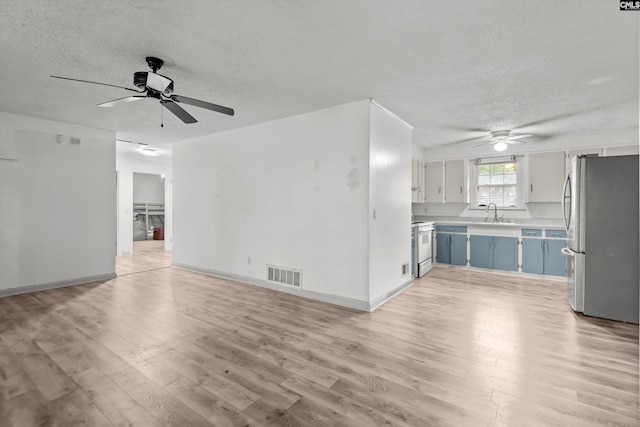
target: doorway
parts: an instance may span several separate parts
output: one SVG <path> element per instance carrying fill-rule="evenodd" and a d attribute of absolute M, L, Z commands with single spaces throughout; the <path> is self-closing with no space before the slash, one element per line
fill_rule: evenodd
<path fill-rule="evenodd" d="M 133 241 L 164 241 L 165 207 L 165 176 L 163 175 L 133 172 L 133 204 L 132 208 L 133 216 Z"/>
<path fill-rule="evenodd" d="M 170 242 L 171 230 L 171 189 L 170 176 L 162 173 L 150 173 L 134 172 L 130 169 L 123 167 L 117 173 L 117 196 L 118 224 L 116 270 L 117 275 L 129 274 L 169 267 L 172 261 Z"/>

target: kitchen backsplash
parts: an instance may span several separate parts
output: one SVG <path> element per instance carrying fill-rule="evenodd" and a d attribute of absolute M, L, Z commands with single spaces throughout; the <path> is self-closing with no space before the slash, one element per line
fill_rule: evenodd
<path fill-rule="evenodd" d="M 470 219 L 483 219 L 489 215 L 492 215 L 492 212 L 487 213 L 485 209 L 469 209 L 467 203 L 414 203 L 412 206 L 412 212 L 414 217 L 436 217 L 441 218 L 446 217 L 450 219 L 457 218 L 461 220 Z M 526 203 L 526 209 L 512 210 L 503 210 L 498 207 L 498 216 L 504 216 L 505 220 L 544 219 L 562 220 L 562 207 L 561 203 Z"/>

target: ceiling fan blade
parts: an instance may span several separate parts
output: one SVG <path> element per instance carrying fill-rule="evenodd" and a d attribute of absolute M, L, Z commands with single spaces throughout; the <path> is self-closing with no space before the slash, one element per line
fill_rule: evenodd
<path fill-rule="evenodd" d="M 533 137 L 535 135 L 531 134 L 510 134 L 510 137 L 509 135 L 508 140 L 517 140 L 517 139 Z"/>
<path fill-rule="evenodd" d="M 199 100 L 178 95 L 172 95 L 170 98 L 174 101 L 179 102 L 214 111 L 232 116 L 234 115 L 234 110 L 230 108 L 222 106 Z"/>
<path fill-rule="evenodd" d="M 490 145 L 494 144 L 494 142 L 484 142 L 484 143 L 473 145 L 472 148 L 476 148 L 478 147 Z"/>
<path fill-rule="evenodd" d="M 75 81 L 100 85 L 114 87 L 140 93 L 140 92 L 141 91 L 130 88 L 109 84 L 97 82 L 71 78 L 51 75 L 50 77 L 60 79 Z"/>
<path fill-rule="evenodd" d="M 474 128 L 459 126 L 440 126 L 440 128 L 449 130 L 453 130 L 466 132 L 471 133 L 489 133 L 490 131 L 491 130 L 480 128 Z"/>
<path fill-rule="evenodd" d="M 508 139 L 504 141 L 507 144 L 513 145 L 517 145 L 526 144 L 526 141 L 523 141 L 511 139 Z"/>
<path fill-rule="evenodd" d="M 160 103 L 166 108 L 170 111 L 186 124 L 196 123 L 198 121 L 185 110 L 173 101 L 165 100 L 161 100 Z"/>
<path fill-rule="evenodd" d="M 455 141 L 449 142 L 442 145 L 454 145 L 461 144 L 477 140 L 481 140 L 486 138 L 482 136 L 478 137 L 473 137 Z"/>
<path fill-rule="evenodd" d="M 589 113 L 607 108 L 605 105 L 600 105 L 593 108 L 584 109 L 575 111 L 562 113 L 557 115 L 545 118 L 527 123 L 519 126 L 514 129 L 525 129 L 529 127 L 536 126 L 563 119 L 584 114 Z"/>
<path fill-rule="evenodd" d="M 117 105 L 126 103 L 139 100 L 144 99 L 148 96 L 144 95 L 135 95 L 131 96 L 117 99 L 103 103 L 97 105 L 103 107 L 112 107 Z"/>

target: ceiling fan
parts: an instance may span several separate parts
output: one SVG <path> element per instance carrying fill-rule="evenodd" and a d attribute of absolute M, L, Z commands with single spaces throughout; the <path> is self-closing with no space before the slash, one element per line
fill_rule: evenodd
<path fill-rule="evenodd" d="M 147 98 L 151 98 L 158 99 L 161 105 L 166 108 L 186 124 L 195 123 L 198 121 L 177 103 L 182 103 L 232 116 L 235 114 L 233 109 L 204 101 L 179 95 L 173 94 L 174 86 L 173 80 L 156 72 L 164 65 L 164 61 L 158 58 L 149 56 L 145 59 L 152 72 L 147 71 L 135 72 L 133 78 L 133 83 L 136 89 L 109 84 L 91 81 L 58 76 L 49 76 L 55 78 L 114 87 L 134 92 L 137 94 L 122 98 L 120 98 L 99 104 L 97 105 L 101 107 L 111 107 L 122 104 Z"/>
<path fill-rule="evenodd" d="M 466 143 L 481 140 L 489 140 L 473 147 L 477 147 L 488 145 L 486 144 L 493 146 L 494 150 L 500 152 L 505 150 L 509 145 L 522 144 L 527 143 L 522 139 L 535 137 L 530 133 L 522 134 L 513 133 L 509 130 L 500 130 L 487 132 L 479 129 L 473 129 L 473 131 L 480 131 L 486 134 L 483 136 L 478 136 L 452 142 L 446 145 Z"/>
<path fill-rule="evenodd" d="M 490 138 L 490 142 L 487 143 L 493 146 L 494 150 L 500 152 L 504 151 L 509 145 L 524 144 L 527 142 L 520 139 L 532 137 L 535 135 L 531 134 L 514 134 L 509 130 L 499 130 L 490 132 L 490 134 L 484 138 Z M 483 143 L 476 146 L 486 145 L 486 143 Z"/>

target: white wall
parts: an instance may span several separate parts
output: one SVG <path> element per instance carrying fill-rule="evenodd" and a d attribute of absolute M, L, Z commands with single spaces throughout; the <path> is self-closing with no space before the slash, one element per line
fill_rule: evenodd
<path fill-rule="evenodd" d="M 171 250 L 172 223 L 171 219 L 172 211 L 171 158 L 147 157 L 134 153 L 127 153 L 122 150 L 117 150 L 116 161 L 116 167 L 118 176 L 117 231 L 117 255 L 122 256 L 131 255 L 133 250 L 133 218 L 132 214 L 133 196 L 133 172 L 160 175 L 165 175 L 165 221 L 164 242 L 165 250 Z M 118 141 L 117 146 L 124 148 L 129 143 Z"/>
<path fill-rule="evenodd" d="M 371 104 L 370 123 L 370 174 L 369 259 L 369 274 L 370 302 L 373 306 L 385 301 L 388 294 L 412 281 L 410 273 L 411 247 L 410 231 L 411 215 L 411 190 L 412 128 L 374 104 Z M 402 275 L 402 263 L 407 263 L 409 266 L 408 275 Z"/>
<path fill-rule="evenodd" d="M 87 282 L 115 276 L 116 198 L 115 162 L 115 133 L 86 127 L 0 112 L 0 158 L 14 160 L 0 160 L 0 296 L 46 288 Z M 70 145 L 71 137 L 80 139 L 80 145 Z"/>
<path fill-rule="evenodd" d="M 413 143 L 411 147 L 412 155 L 412 159 L 416 159 L 422 161 L 424 161 L 424 156 L 425 150 L 421 147 L 418 146 L 414 144 Z"/>
<path fill-rule="evenodd" d="M 134 203 L 164 203 L 165 197 L 165 178 L 163 175 L 142 173 L 133 172 L 133 199 Z"/>
<path fill-rule="evenodd" d="M 369 302 L 368 275 L 369 123 L 369 101 L 367 100 L 177 143 L 173 146 L 174 231 L 173 264 L 203 271 L 265 281 L 267 264 L 303 270 L 303 291 L 320 299 L 366 309 Z"/>

